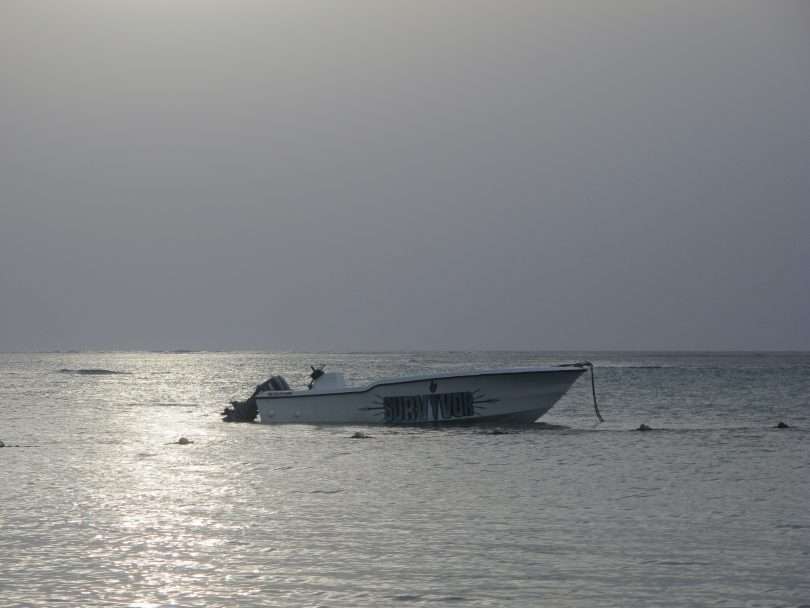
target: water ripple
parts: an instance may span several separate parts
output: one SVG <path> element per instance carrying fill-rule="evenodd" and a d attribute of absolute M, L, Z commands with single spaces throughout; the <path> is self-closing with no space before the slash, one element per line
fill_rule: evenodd
<path fill-rule="evenodd" d="M 273 369 L 303 383 L 309 355 L 249 353 L 62 353 L 0 356 L 0 405 L 3 409 L 2 440 L 18 449 L 0 449 L 0 605 L 40 607 L 57 605 L 157 607 L 172 606 L 524 606 L 800 606 L 810 595 L 810 513 L 810 452 L 806 449 L 810 396 L 803 358 L 618 355 L 598 368 L 597 383 L 607 423 L 594 426 L 588 385 L 577 386 L 550 414 L 545 425 L 495 432 L 476 429 L 402 429 L 221 424 L 216 413 Z M 380 376 L 451 368 L 527 365 L 589 356 L 501 353 L 317 355 L 359 383 Z M 53 373 L 57 369 L 120 369 L 132 372 L 114 376 Z M 356 431 L 373 435 L 374 441 L 346 442 Z M 662 431 L 648 434 L 633 431 L 642 422 Z M 778 419 L 791 423 L 791 430 L 772 429 Z M 177 446 L 178 437 L 191 437 L 193 445 Z"/>

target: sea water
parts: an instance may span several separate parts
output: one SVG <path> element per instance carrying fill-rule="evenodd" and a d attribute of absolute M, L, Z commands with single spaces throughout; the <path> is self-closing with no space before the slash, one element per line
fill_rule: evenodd
<path fill-rule="evenodd" d="M 810 355 L 798 353 L 389 353 L 372 354 L 140 353 L 0 354 L 0 496 L 0 606 L 575 606 L 810 606 Z M 587 375 L 538 424 L 522 428 L 439 428 L 226 424 L 217 415 L 231 399 L 242 399 L 271 374 L 284 374 L 293 385 L 304 385 L 310 363 L 342 371 L 353 384 L 406 374 L 593 360 L 603 424 L 595 420 Z M 351 439 L 358 430 L 370 438 Z"/>

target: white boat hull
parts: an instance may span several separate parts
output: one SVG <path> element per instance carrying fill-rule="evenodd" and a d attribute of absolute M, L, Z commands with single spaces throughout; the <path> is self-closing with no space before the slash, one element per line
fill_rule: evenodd
<path fill-rule="evenodd" d="M 456 375 L 440 374 L 434 376 L 381 381 L 365 387 L 302 391 L 271 391 L 259 394 L 256 398 L 260 422 L 267 424 L 299 423 L 306 424 L 388 424 L 397 425 L 491 423 L 526 424 L 534 422 L 548 411 L 566 392 L 584 370 L 578 367 L 491 371 Z"/>

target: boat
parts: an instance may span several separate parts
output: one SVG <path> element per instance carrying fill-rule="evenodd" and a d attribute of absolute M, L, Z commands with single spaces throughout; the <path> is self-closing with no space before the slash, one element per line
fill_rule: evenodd
<path fill-rule="evenodd" d="M 440 373 L 380 380 L 364 386 L 347 386 L 343 374 L 312 367 L 311 380 L 306 390 L 293 390 L 282 376 L 274 376 L 258 387 L 251 398 L 244 402 L 233 402 L 234 407 L 225 410 L 226 420 L 240 420 L 238 407 L 249 405 L 250 414 L 241 418 L 253 420 L 257 413 L 262 424 L 362 424 L 366 425 L 505 424 L 529 424 L 539 419 L 560 399 L 586 370 L 590 369 L 595 409 L 600 420 L 593 382 L 593 367 L 588 361 L 555 366 L 471 371 L 464 373 Z"/>

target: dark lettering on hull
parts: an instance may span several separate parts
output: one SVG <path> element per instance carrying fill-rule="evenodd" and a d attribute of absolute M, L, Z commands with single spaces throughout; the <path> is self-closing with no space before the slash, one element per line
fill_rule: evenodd
<path fill-rule="evenodd" d="M 472 392 L 455 392 L 451 393 L 434 393 L 422 395 L 397 396 L 383 397 L 384 422 L 389 423 L 418 423 L 442 421 L 471 416 L 475 415 L 474 402 L 475 398 Z"/>

